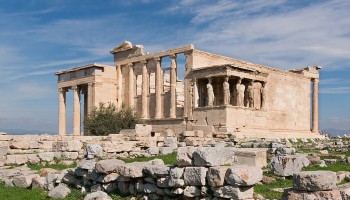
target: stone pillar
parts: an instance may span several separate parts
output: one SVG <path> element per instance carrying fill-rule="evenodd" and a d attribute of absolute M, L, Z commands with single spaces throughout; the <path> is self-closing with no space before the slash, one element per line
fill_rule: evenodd
<path fill-rule="evenodd" d="M 120 109 L 122 108 L 122 102 L 123 104 L 122 97 L 123 99 L 122 94 L 122 78 L 121 65 L 117 65 L 116 67 L 117 83 L 117 108 Z"/>
<path fill-rule="evenodd" d="M 177 66 L 176 59 L 176 55 L 172 55 L 170 56 L 171 60 L 171 64 L 170 81 L 170 95 L 171 93 L 170 102 L 170 118 L 176 118 L 176 110 L 177 106 L 176 97 L 176 93 L 177 75 L 176 70 Z"/>
<path fill-rule="evenodd" d="M 162 104 L 161 99 L 162 86 L 161 81 L 163 81 L 162 76 L 161 78 L 161 73 L 160 58 L 158 57 L 153 59 L 156 61 L 155 82 L 155 108 L 155 117 L 156 119 L 160 119 L 162 116 L 161 112 L 161 108 Z"/>
<path fill-rule="evenodd" d="M 74 86 L 73 88 L 72 86 L 73 92 L 73 135 L 78 136 L 76 135 L 80 135 L 80 91 L 78 87 L 79 86 Z"/>
<path fill-rule="evenodd" d="M 267 99 L 265 98 L 267 98 L 266 89 L 266 82 L 263 82 L 260 90 L 261 100 L 261 107 L 259 107 L 263 110 L 267 109 L 266 108 L 266 103 Z"/>
<path fill-rule="evenodd" d="M 94 104 L 94 83 L 88 83 L 87 94 L 87 99 L 88 97 L 87 105 L 88 113 L 89 115 L 91 111 L 95 105 Z"/>
<path fill-rule="evenodd" d="M 128 79 L 129 83 L 129 97 L 128 95 L 129 99 L 129 107 L 134 107 L 134 99 L 135 95 L 134 88 L 135 88 L 134 83 L 135 85 L 134 81 L 134 77 L 133 64 L 128 64 L 129 70 L 129 75 Z"/>
<path fill-rule="evenodd" d="M 58 118 L 58 134 L 59 136 L 63 136 L 66 135 L 66 90 L 62 88 L 59 88 L 58 90 L 59 102 L 58 111 L 59 109 Z"/>
<path fill-rule="evenodd" d="M 197 79 L 194 79 L 192 85 L 193 83 L 192 90 L 192 102 L 193 100 L 192 105 L 193 103 L 192 107 L 194 108 L 198 107 L 199 96 L 198 91 L 198 86 Z"/>
<path fill-rule="evenodd" d="M 312 132 L 317 133 L 318 133 L 319 129 L 318 128 L 318 87 L 319 79 L 315 78 L 316 79 L 312 79 L 313 85 L 312 105 Z"/>
<path fill-rule="evenodd" d="M 141 117 L 144 119 L 148 118 L 148 97 L 147 97 L 149 89 L 148 88 L 148 77 L 147 66 L 147 62 L 145 61 L 140 62 L 142 63 L 142 112 Z"/>
<path fill-rule="evenodd" d="M 193 120 L 192 117 L 192 109 L 191 90 L 190 79 L 189 81 L 187 76 L 190 72 L 192 68 L 193 62 L 193 57 L 192 55 L 193 51 L 186 51 L 185 53 L 184 51 L 185 59 L 185 65 L 184 84 L 184 112 L 183 117 L 188 120 Z"/>

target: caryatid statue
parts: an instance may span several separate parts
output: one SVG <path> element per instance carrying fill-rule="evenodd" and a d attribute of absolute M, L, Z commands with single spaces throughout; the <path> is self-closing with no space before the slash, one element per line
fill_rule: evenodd
<path fill-rule="evenodd" d="M 261 109 L 265 109 L 266 103 L 266 82 L 264 82 L 263 81 L 262 86 L 260 90 L 261 96 Z"/>
<path fill-rule="evenodd" d="M 228 81 L 229 78 L 227 77 L 225 77 L 225 81 L 223 83 L 224 101 L 224 105 L 229 105 L 230 103 L 230 87 Z"/>
<path fill-rule="evenodd" d="M 242 79 L 240 78 L 239 77 L 236 87 L 236 91 L 237 95 L 236 98 L 237 106 L 244 106 L 244 96 L 245 86 L 242 84 L 241 83 Z"/>
<path fill-rule="evenodd" d="M 213 106 L 214 102 L 214 94 L 212 84 L 212 79 L 210 78 L 208 79 L 209 81 L 207 85 L 208 101 L 208 106 Z"/>
<path fill-rule="evenodd" d="M 247 107 L 252 108 L 254 107 L 254 89 L 253 82 L 255 81 L 251 81 L 247 88 Z"/>

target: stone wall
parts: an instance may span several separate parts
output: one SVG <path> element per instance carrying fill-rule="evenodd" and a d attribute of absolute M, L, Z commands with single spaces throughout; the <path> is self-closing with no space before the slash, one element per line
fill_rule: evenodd
<path fill-rule="evenodd" d="M 222 198 L 237 199 L 253 199 L 253 186 L 261 181 L 263 176 L 263 172 L 261 168 L 253 165 L 243 165 L 237 161 L 237 159 L 234 148 L 224 147 L 203 147 L 199 148 L 185 147 L 178 148 L 177 165 L 164 165 L 163 161 L 159 159 L 143 162 L 126 163 L 117 159 L 95 160 L 97 159 L 85 160 L 78 162 L 77 168 L 68 169 L 60 172 L 55 170 L 30 171 L 22 169 L 8 169 L 0 170 L 0 179 L 8 186 L 15 186 L 29 188 L 39 188 L 50 190 L 49 195 L 55 195 L 62 197 L 68 189 L 63 185 L 65 184 L 91 193 L 101 191 L 108 193 L 112 193 L 116 192 L 123 195 L 141 195 L 146 199 L 191 199 L 195 198 L 208 199 Z"/>

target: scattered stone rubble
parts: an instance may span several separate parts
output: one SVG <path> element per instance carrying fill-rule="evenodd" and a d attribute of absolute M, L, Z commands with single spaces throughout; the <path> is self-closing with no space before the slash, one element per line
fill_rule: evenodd
<path fill-rule="evenodd" d="M 327 171 L 301 172 L 302 168 L 312 164 L 317 164 L 322 167 L 335 162 L 350 162 L 343 154 L 329 156 L 329 152 L 348 152 L 349 141 L 342 138 L 317 140 L 311 139 L 289 139 L 269 141 L 262 139 L 255 139 L 219 140 L 200 130 L 192 131 L 184 131 L 177 135 L 169 129 L 159 132 L 152 132 L 151 126 L 139 125 L 135 129 L 124 130 L 119 134 L 114 134 L 107 136 L 70 136 L 60 137 L 48 135 L 26 135 L 22 136 L 8 135 L 0 135 L 0 181 L 4 182 L 6 186 L 14 186 L 26 188 L 41 188 L 49 191 L 49 198 L 61 198 L 67 196 L 70 192 L 69 187 L 75 187 L 89 193 L 84 199 L 111 199 L 108 194 L 116 191 L 123 195 L 143 195 L 145 199 L 253 199 L 253 185 L 271 182 L 270 177 L 262 176 L 262 168 L 268 165 L 277 176 L 288 177 L 293 177 L 293 188 L 281 189 L 285 190 L 283 199 L 350 199 L 350 185 L 335 186 L 343 180 L 350 180 L 350 172 L 331 172 Z M 173 166 L 164 165 L 163 161 L 158 159 L 146 162 L 125 163 L 117 158 L 126 157 L 146 157 L 161 154 L 167 154 L 177 151 L 177 164 Z M 38 171 L 26 169 L 25 164 L 43 164 L 60 162 L 69 165 L 74 161 L 78 162 L 78 167 L 61 171 L 50 169 L 43 169 Z M 296 149 L 308 147 L 319 153 L 308 154 L 296 153 Z M 14 165 L 24 165 L 13 169 L 8 167 Z M 267 159 L 272 161 L 268 164 Z"/>
<path fill-rule="evenodd" d="M 8 186 L 15 186 L 27 188 L 40 188 L 49 190 L 49 197 L 54 198 L 62 198 L 70 194 L 69 186 L 93 193 L 88 195 L 84 199 L 92 199 L 98 196 L 104 196 L 108 199 L 106 194 L 118 190 L 120 194 L 127 195 L 134 195 L 139 194 L 144 195 L 144 199 L 160 199 L 165 198 L 169 199 L 200 198 L 208 199 L 219 198 L 244 199 L 253 199 L 253 186 L 261 181 L 263 172 L 261 168 L 253 165 L 244 165 L 238 162 L 235 156 L 235 148 L 231 147 L 180 147 L 178 152 L 184 152 L 177 155 L 178 164 L 173 166 L 164 165 L 163 161 L 159 159 L 143 162 L 126 163 L 117 159 L 98 160 L 94 159 L 88 160 L 83 160 L 79 162 L 77 168 L 68 169 L 60 172 L 55 170 L 42 172 L 40 176 L 38 171 L 29 170 L 24 167 L 21 169 L 4 169 L 0 170 L 1 180 Z M 220 159 L 218 159 L 217 153 L 220 153 Z"/>

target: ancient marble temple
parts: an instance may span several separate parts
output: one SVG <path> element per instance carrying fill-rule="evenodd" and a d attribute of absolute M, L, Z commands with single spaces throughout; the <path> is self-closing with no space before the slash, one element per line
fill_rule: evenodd
<path fill-rule="evenodd" d="M 162 131 L 168 128 L 172 129 L 177 134 L 184 130 L 203 130 L 205 134 L 228 134 L 238 138 L 247 137 L 272 138 L 297 137 L 318 137 L 318 98 L 319 66 L 311 66 L 286 71 L 198 50 L 192 45 L 188 45 L 153 53 L 144 53 L 142 45 L 132 45 L 131 42 L 126 41 L 109 52 L 114 55 L 114 67 L 95 63 L 57 72 L 58 80 L 59 112 L 59 135 L 66 135 L 66 105 L 67 101 L 66 94 L 70 89 L 73 93 L 73 135 L 80 135 L 83 116 L 88 114 L 92 108 L 102 102 L 110 102 L 115 104 L 119 109 L 125 106 L 133 107 L 147 124 L 153 125 L 153 131 Z M 179 63 L 179 57 L 183 59 Z"/>

